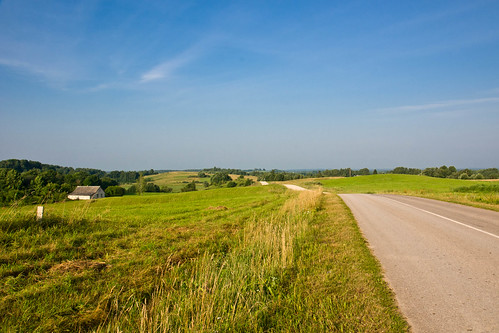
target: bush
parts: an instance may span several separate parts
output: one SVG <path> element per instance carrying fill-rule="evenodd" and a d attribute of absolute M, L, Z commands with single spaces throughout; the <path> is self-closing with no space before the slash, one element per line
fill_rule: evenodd
<path fill-rule="evenodd" d="M 173 188 L 171 188 L 165 185 L 164 185 L 160 187 L 160 192 L 167 193 L 171 193 L 173 192 Z"/>
<path fill-rule="evenodd" d="M 133 195 L 131 194 L 135 194 L 137 193 L 137 189 L 136 185 L 133 185 L 126 190 L 126 194 Z"/>
<path fill-rule="evenodd" d="M 223 172 L 217 172 L 212 176 L 210 180 L 212 185 L 221 185 L 227 182 L 232 180 L 230 176 L 227 173 Z"/>
<path fill-rule="evenodd" d="M 119 196 L 123 196 L 125 193 L 125 189 L 119 186 L 110 186 L 106 188 L 105 192 L 106 196 L 111 197 Z"/>
<path fill-rule="evenodd" d="M 196 185 L 194 181 L 192 182 L 187 184 L 185 187 L 181 188 L 181 192 L 183 192 L 196 191 L 197 189 L 196 190 Z"/>
<path fill-rule="evenodd" d="M 160 187 L 157 185 L 153 183 L 147 183 L 144 190 L 146 192 L 160 192 Z"/>
<path fill-rule="evenodd" d="M 236 187 L 237 183 L 236 185 L 236 182 L 232 181 L 229 181 L 226 186 L 229 188 Z"/>
<path fill-rule="evenodd" d="M 243 177 L 239 177 L 236 181 L 237 186 L 243 187 L 250 186 L 255 182 L 252 179 L 248 178 L 244 178 L 244 175 Z"/>

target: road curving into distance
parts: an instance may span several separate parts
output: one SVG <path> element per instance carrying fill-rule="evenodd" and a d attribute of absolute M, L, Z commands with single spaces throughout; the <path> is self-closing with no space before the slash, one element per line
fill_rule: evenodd
<path fill-rule="evenodd" d="M 341 197 L 351 210 L 357 221 L 374 254 L 381 263 L 386 280 L 394 291 L 401 310 L 407 318 L 414 332 L 499 332 L 499 213 L 476 208 L 427 199 L 394 195 L 340 194 Z"/>
<path fill-rule="evenodd" d="M 282 185 L 291 190 L 300 191 L 307 191 L 309 190 L 302 187 L 296 185 L 288 184 L 282 184 Z"/>

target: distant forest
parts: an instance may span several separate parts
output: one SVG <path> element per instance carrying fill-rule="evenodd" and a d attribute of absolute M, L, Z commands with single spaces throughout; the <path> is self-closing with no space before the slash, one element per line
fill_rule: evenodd
<path fill-rule="evenodd" d="M 78 185 L 101 186 L 109 196 L 117 192 L 118 185 L 134 183 L 148 175 L 157 174 L 156 170 L 132 171 L 114 171 L 108 172 L 98 169 L 65 167 L 26 160 L 9 159 L 0 162 L 0 205 L 48 203 L 65 200 L 68 193 L 72 192 Z M 248 175 L 255 176 L 260 180 L 269 181 L 283 181 L 306 178 L 335 177 L 350 177 L 375 174 L 379 173 L 375 168 L 372 172 L 366 168 L 355 170 L 349 168 L 314 171 L 292 172 L 276 169 L 269 171 L 262 169 L 247 170 L 235 169 L 225 169 L 214 167 L 209 169 L 197 170 L 191 170 L 212 174 L 235 174 L 244 176 Z M 470 179 L 499 179 L 499 170 L 495 168 L 477 170 L 465 169 L 458 170 L 453 166 L 443 166 L 421 169 L 398 167 L 384 173 L 420 175 L 443 178 Z M 159 186 L 152 184 L 144 184 L 146 191 L 160 191 Z"/>
<path fill-rule="evenodd" d="M 468 179 L 499 179 L 499 170 L 496 168 L 490 168 L 478 170 L 464 169 L 459 170 L 452 166 L 447 167 L 445 165 L 438 168 L 434 167 L 427 168 L 423 170 L 403 167 L 397 167 L 388 173 L 399 174 L 424 175 L 425 176 L 441 178 Z"/>
<path fill-rule="evenodd" d="M 356 170 L 349 168 L 320 170 L 314 171 L 296 171 L 292 172 L 283 170 L 274 169 L 270 171 L 263 169 L 246 170 L 236 169 L 226 169 L 215 167 L 201 170 L 201 172 L 212 173 L 222 173 L 242 175 L 244 176 L 249 175 L 258 177 L 258 181 L 283 181 L 306 178 L 337 177 L 350 177 L 377 174 L 379 173 L 375 168 L 371 171 L 367 168 Z M 444 166 L 438 167 L 431 167 L 424 169 L 401 167 L 397 167 L 392 170 L 382 172 L 384 173 L 393 174 L 423 175 L 425 176 L 441 178 L 468 179 L 499 179 L 499 170 L 496 168 L 480 169 L 482 170 L 462 169 L 458 170 L 453 166 Z M 190 170 L 194 172 L 199 170 Z"/>
<path fill-rule="evenodd" d="M 478 170 L 464 169 L 459 170 L 452 166 L 442 166 L 440 167 L 430 167 L 423 170 L 415 168 L 399 167 L 389 171 L 383 172 L 390 174 L 397 174 L 420 175 L 441 178 L 468 179 L 499 179 L 499 170 L 496 168 L 491 168 Z M 248 174 L 258 176 L 258 180 L 273 181 L 281 181 L 305 178 L 338 177 L 349 177 L 369 175 L 379 173 L 375 168 L 372 172 L 367 168 L 356 170 L 348 168 L 342 169 L 329 169 L 317 171 L 296 172 L 292 172 L 273 170 L 269 172 L 265 171 L 253 171 Z"/>

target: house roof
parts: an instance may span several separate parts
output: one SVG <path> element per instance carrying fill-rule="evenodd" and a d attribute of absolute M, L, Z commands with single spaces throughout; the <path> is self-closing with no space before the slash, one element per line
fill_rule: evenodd
<path fill-rule="evenodd" d="M 69 195 L 90 195 L 90 196 L 96 193 L 100 188 L 100 186 L 77 186 L 76 189 Z"/>

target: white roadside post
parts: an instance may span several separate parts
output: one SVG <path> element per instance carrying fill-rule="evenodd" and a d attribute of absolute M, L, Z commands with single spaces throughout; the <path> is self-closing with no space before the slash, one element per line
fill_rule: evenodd
<path fill-rule="evenodd" d="M 36 219 L 37 221 L 41 221 L 43 218 L 44 207 L 42 206 L 38 206 L 37 208 L 37 212 Z"/>

